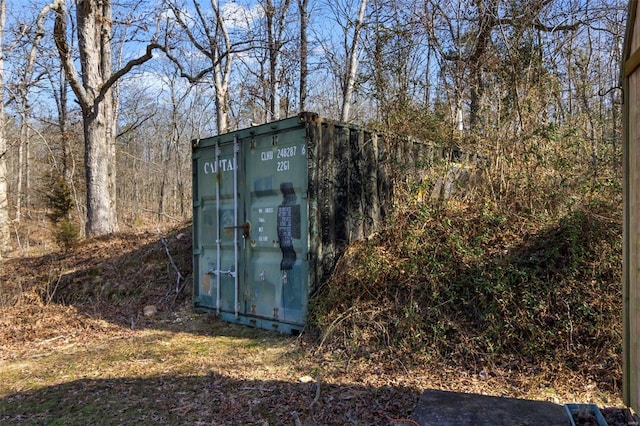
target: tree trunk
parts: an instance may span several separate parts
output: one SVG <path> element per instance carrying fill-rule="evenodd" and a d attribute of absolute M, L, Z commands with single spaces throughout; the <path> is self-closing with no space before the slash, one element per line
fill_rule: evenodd
<path fill-rule="evenodd" d="M 361 0 L 358 17 L 355 23 L 354 34 L 350 50 L 348 54 L 347 63 L 347 68 L 345 71 L 345 78 L 343 90 L 343 95 L 341 115 L 341 121 L 345 122 L 349 121 L 352 98 L 357 70 L 359 49 L 359 38 L 363 26 L 366 7 L 366 0 Z"/>
<path fill-rule="evenodd" d="M 275 8 L 272 0 L 267 0 L 265 7 L 266 28 L 267 36 L 267 46 L 269 57 L 269 68 L 268 89 L 269 95 L 267 105 L 267 122 L 273 121 L 278 119 L 276 100 L 277 82 L 276 74 L 278 54 L 274 31 L 274 26 Z"/>
<path fill-rule="evenodd" d="M 61 173 L 66 182 L 72 187 L 74 188 L 73 181 L 72 154 L 67 126 L 68 109 L 67 100 L 67 81 L 64 73 L 61 74 L 59 83 L 58 92 L 58 126 L 60 133 L 62 148 L 62 168 Z"/>
<path fill-rule="evenodd" d="M 112 89 L 101 90 L 111 75 L 111 6 L 109 1 L 82 0 L 77 3 L 78 36 L 83 83 L 92 104 L 82 106 L 85 143 L 85 160 L 87 191 L 87 214 L 86 235 L 91 236 L 100 235 L 116 232 L 118 228 L 116 210 L 115 171 L 115 128 Z"/>
<path fill-rule="evenodd" d="M 25 146 L 27 142 L 28 135 L 27 128 L 27 112 L 21 112 L 19 137 L 18 146 L 18 159 L 17 182 L 15 190 L 15 211 L 14 220 L 18 224 L 21 220 L 23 201 L 23 192 L 25 172 Z"/>
<path fill-rule="evenodd" d="M 266 20 L 267 42 L 267 46 L 269 61 L 269 77 L 268 81 L 269 87 L 268 114 L 268 121 L 276 120 L 280 119 L 280 100 L 279 96 L 280 86 L 280 78 L 278 74 L 278 62 L 280 59 L 281 49 L 283 45 L 283 35 L 285 28 L 287 15 L 290 4 L 290 0 L 285 0 L 278 8 L 274 4 L 273 0 L 266 0 L 264 7 Z"/>
<path fill-rule="evenodd" d="M 307 37 L 309 16 L 308 9 L 308 0 L 298 0 L 299 13 L 300 19 L 300 69 L 299 92 L 299 108 L 300 112 L 304 111 L 306 106 L 308 67 L 308 41 Z"/>
<path fill-rule="evenodd" d="M 95 113 L 84 116 L 85 158 L 85 164 L 87 188 L 87 217 L 86 232 L 88 236 L 101 235 L 116 232 L 118 228 L 116 209 L 116 202 L 115 137 L 112 104 L 110 93 L 100 102 L 93 105 Z"/>
<path fill-rule="evenodd" d="M 4 132 L 5 124 L 4 107 L 3 94 L 4 84 L 3 75 L 4 71 L 3 50 L 3 44 L 2 36 L 4 31 L 6 0 L 0 0 L 0 259 L 8 246 L 10 233 L 9 220 L 9 210 L 7 194 L 7 180 L 6 182 L 7 172 L 6 159 L 7 145 Z"/>
<path fill-rule="evenodd" d="M 217 125 L 218 133 L 221 134 L 225 133 L 229 131 L 228 116 L 228 99 L 227 86 L 222 84 L 223 79 L 221 78 L 219 79 L 216 73 L 215 84 L 215 94 L 216 100 L 215 104 L 216 108 Z"/>
<path fill-rule="evenodd" d="M 79 59 L 82 72 L 82 79 L 78 75 L 67 39 L 66 0 L 54 0 L 53 7 L 56 12 L 54 28 L 54 39 L 65 73 L 82 109 L 83 124 L 85 143 L 85 159 L 87 194 L 87 213 L 86 236 L 96 236 L 116 232 L 118 228 L 116 209 L 116 152 L 115 148 L 116 124 L 114 105 L 113 85 L 130 70 L 148 61 L 153 57 L 152 52 L 161 46 L 152 43 L 147 46 L 144 55 L 130 61 L 112 75 L 111 41 L 112 31 L 111 0 L 76 0 L 76 7 Z"/>

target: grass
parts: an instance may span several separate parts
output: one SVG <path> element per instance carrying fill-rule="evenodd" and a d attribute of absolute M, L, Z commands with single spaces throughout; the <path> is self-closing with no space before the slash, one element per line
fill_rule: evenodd
<path fill-rule="evenodd" d="M 444 364 L 403 364 L 400 359 L 393 363 L 372 354 L 366 357 L 353 357 L 346 351 L 320 350 L 313 341 L 303 337 L 295 338 L 220 322 L 211 315 L 194 314 L 187 303 L 180 310 L 165 312 L 136 329 L 113 325 L 98 335 L 89 328 L 56 340 L 38 340 L 21 345 L 21 351 L 0 359 L 0 424 L 60 424 L 69 425 L 104 424 L 292 424 L 296 417 L 305 424 L 385 424 L 381 417 L 407 418 L 422 390 L 432 388 L 549 400 L 559 403 L 585 401 L 608 405 L 620 405 L 618 395 L 601 389 L 578 375 L 563 375 L 561 384 L 542 369 L 525 374 L 478 365 L 477 369 L 466 369 Z M 300 380 L 305 377 L 320 378 L 320 382 Z M 319 385 L 321 392 L 318 402 L 314 403 Z"/>
<path fill-rule="evenodd" d="M 160 321 L 158 327 L 127 331 L 126 335 L 106 336 L 93 340 L 88 344 L 72 341 L 45 351 L 36 350 L 20 360 L 0 360 L 0 418 L 3 424 L 81 424 L 170 423 L 177 424 L 194 421 L 211 411 L 208 387 L 218 387 L 217 391 L 234 393 L 233 387 L 244 381 L 243 374 L 250 370 L 252 382 L 276 381 L 286 376 L 295 384 L 297 372 L 288 361 L 290 352 L 298 351 L 291 338 L 211 321 L 208 316 L 195 316 L 189 320 L 197 333 L 179 331 Z"/>

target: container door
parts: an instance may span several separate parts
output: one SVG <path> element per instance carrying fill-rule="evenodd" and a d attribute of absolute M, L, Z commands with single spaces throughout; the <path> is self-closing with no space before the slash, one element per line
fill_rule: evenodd
<path fill-rule="evenodd" d="M 271 327 L 287 332 L 275 322 L 283 322 L 303 325 L 305 321 L 308 289 L 308 241 L 307 174 L 306 140 L 304 130 L 295 129 L 276 134 L 257 136 L 250 143 L 251 148 L 247 153 L 246 186 L 246 211 L 251 228 L 247 261 L 247 280 L 244 300 L 246 313 L 273 321 Z"/>
<path fill-rule="evenodd" d="M 199 254 L 197 265 L 199 276 L 199 284 L 196 290 L 196 307 L 237 314 L 239 307 L 239 285 L 243 268 L 242 241 L 242 221 L 244 217 L 243 203 L 239 195 L 242 180 L 239 168 L 239 142 L 228 142 L 202 150 L 196 164 L 199 184 L 198 202 L 200 208 L 196 210 L 195 222 L 199 225 Z"/>

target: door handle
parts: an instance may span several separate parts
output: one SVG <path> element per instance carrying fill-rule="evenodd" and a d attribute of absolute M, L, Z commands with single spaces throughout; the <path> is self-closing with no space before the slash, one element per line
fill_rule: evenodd
<path fill-rule="evenodd" d="M 224 229 L 242 229 L 242 235 L 244 239 L 245 239 L 249 238 L 250 234 L 250 230 L 251 226 L 249 221 L 248 223 L 248 221 L 243 224 L 238 226 L 232 226 L 224 227 Z"/>

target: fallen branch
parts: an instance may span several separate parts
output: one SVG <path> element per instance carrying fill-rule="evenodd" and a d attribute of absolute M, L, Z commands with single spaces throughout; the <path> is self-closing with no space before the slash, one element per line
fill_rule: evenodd
<path fill-rule="evenodd" d="M 292 411 L 291 413 L 294 419 L 294 425 L 297 426 L 302 426 L 302 424 L 299 417 L 298 413 L 296 411 Z"/>
<path fill-rule="evenodd" d="M 171 255 L 169 250 L 167 241 L 162 235 L 158 228 L 158 232 L 160 241 L 164 247 L 165 251 L 172 266 L 176 273 L 176 288 L 175 292 L 176 294 L 180 293 L 181 289 L 180 283 L 184 278 L 179 270 L 176 265 Z"/>
<path fill-rule="evenodd" d="M 62 271 L 59 272 L 58 278 L 54 287 L 53 290 L 50 290 L 50 282 L 51 281 L 47 280 L 47 294 L 46 303 L 44 304 L 50 305 L 52 301 L 60 283 L 63 275 Z"/>
<path fill-rule="evenodd" d="M 176 222 L 180 222 L 184 221 L 184 219 L 173 217 L 166 213 L 151 209 L 143 208 L 141 208 L 142 211 L 152 213 L 156 215 L 163 216 L 171 220 Z M 134 157 L 132 157 L 136 159 L 138 158 Z M 157 166 L 155 163 L 153 164 Z"/>
<path fill-rule="evenodd" d="M 70 337 L 75 337 L 76 333 L 71 333 L 69 334 L 61 335 L 51 338 L 40 341 L 36 343 L 36 346 L 39 346 L 48 343 L 58 340 Z"/>
<path fill-rule="evenodd" d="M 407 423 L 413 425 L 420 426 L 420 424 L 414 420 L 412 419 L 411 419 L 397 418 L 399 419 L 393 418 L 385 414 L 384 416 L 386 417 L 388 421 L 395 423 Z"/>
<path fill-rule="evenodd" d="M 319 372 L 316 376 L 316 392 L 315 397 L 309 407 L 310 408 L 319 401 L 321 393 L 321 378 Z"/>

